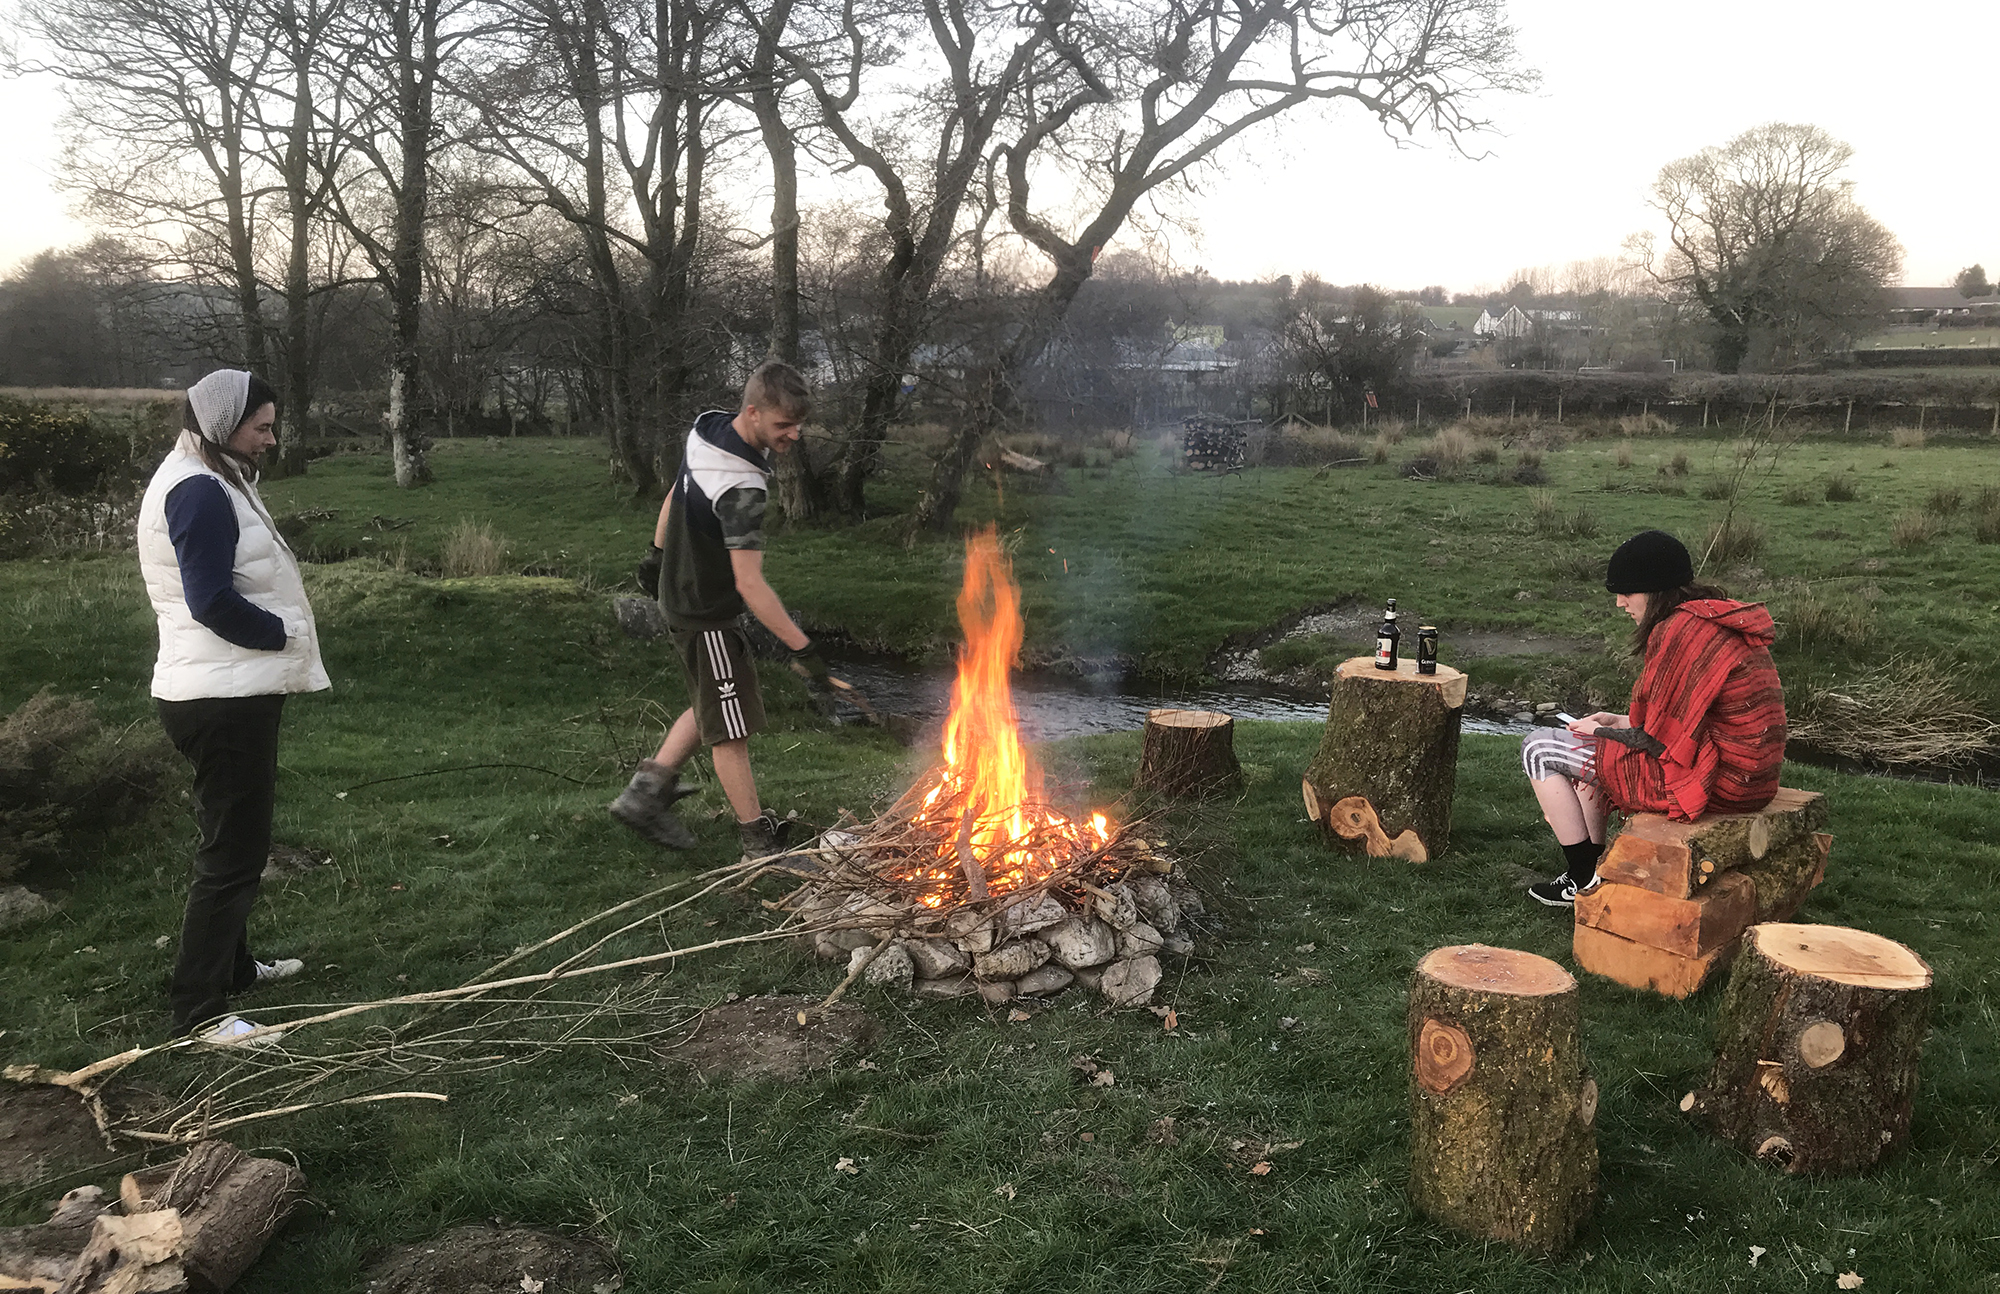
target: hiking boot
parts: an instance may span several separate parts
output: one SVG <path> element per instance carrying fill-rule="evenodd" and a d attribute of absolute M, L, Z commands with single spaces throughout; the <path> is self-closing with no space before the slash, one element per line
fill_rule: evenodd
<path fill-rule="evenodd" d="M 783 852 L 790 846 L 794 825 L 791 820 L 778 818 L 773 810 L 765 809 L 758 818 L 738 823 L 745 860 L 763 858 Z"/>
<path fill-rule="evenodd" d="M 306 965 L 302 959 L 294 958 L 281 958 L 271 963 L 255 962 L 255 984 L 263 984 L 296 976 L 304 971 Z"/>
<path fill-rule="evenodd" d="M 1538 902 L 1551 907 L 1572 907 L 1578 895 L 1591 893 L 1602 883 L 1600 877 L 1593 876 L 1589 882 L 1580 887 L 1566 872 L 1548 881 L 1538 882 L 1527 887 L 1528 894 Z"/>
<path fill-rule="evenodd" d="M 651 760 L 642 760 L 627 786 L 608 807 L 612 816 L 644 837 L 667 848 L 681 850 L 693 848 L 696 842 L 693 832 L 673 811 L 673 805 L 679 800 L 696 793 L 699 787 L 677 778 L 676 771 Z"/>

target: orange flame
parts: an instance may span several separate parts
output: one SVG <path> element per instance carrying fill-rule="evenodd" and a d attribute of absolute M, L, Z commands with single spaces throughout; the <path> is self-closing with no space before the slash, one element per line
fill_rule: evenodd
<path fill-rule="evenodd" d="M 1042 803 L 1043 777 L 1021 743 L 1009 678 L 1023 638 L 1018 589 L 993 527 L 968 539 L 965 574 L 956 609 L 967 640 L 960 655 L 951 708 L 943 736 L 943 765 L 913 818 L 938 836 L 938 866 L 922 873 L 939 887 L 921 900 L 930 907 L 942 906 L 971 856 L 990 894 L 1002 894 L 1043 878 L 1063 859 L 1108 845 L 1114 833 L 1104 814 L 1094 812 L 1087 827 Z"/>

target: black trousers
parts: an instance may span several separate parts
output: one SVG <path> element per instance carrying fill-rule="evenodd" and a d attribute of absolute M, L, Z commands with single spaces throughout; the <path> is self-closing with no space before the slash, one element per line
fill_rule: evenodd
<path fill-rule="evenodd" d="M 255 966 L 247 943 L 247 923 L 270 851 L 277 770 L 277 742 L 284 695 L 156 702 L 166 735 L 194 767 L 194 793 L 200 837 L 170 993 L 175 1035 L 228 1012 L 228 996 L 255 983 Z"/>

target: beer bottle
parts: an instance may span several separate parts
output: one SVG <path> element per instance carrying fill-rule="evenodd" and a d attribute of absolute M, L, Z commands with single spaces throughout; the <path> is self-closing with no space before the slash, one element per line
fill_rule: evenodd
<path fill-rule="evenodd" d="M 1397 625 L 1396 599 L 1388 599 L 1385 617 L 1377 632 L 1377 643 L 1374 664 L 1378 670 L 1395 671 L 1398 667 L 1398 648 L 1401 632 Z"/>
<path fill-rule="evenodd" d="M 1420 675 L 1435 675 L 1437 671 L 1439 634 L 1435 626 L 1426 625 L 1420 628 L 1416 641 L 1416 672 Z"/>

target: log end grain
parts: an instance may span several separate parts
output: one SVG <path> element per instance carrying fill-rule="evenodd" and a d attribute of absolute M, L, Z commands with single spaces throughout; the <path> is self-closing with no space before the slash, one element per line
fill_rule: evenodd
<path fill-rule="evenodd" d="M 1899 943 L 1871 933 L 1850 928 L 1805 924 L 1770 923 L 1752 927 L 1751 936 L 1762 955 L 1789 972 L 1856 987 L 1895 990 L 1914 990 L 1929 988 L 1934 980 L 1931 968 L 1913 951 Z"/>
<path fill-rule="evenodd" d="M 1552 960 L 1522 951 L 1475 944 L 1440 948 L 1426 955 L 1418 964 L 1417 973 L 1454 989 L 1521 997 L 1541 997 L 1568 992 L 1576 988 L 1575 978 Z"/>
<path fill-rule="evenodd" d="M 1728 965 L 1740 942 L 1733 942 L 1693 958 L 1636 942 L 1581 923 L 1575 927 L 1572 949 L 1578 965 L 1584 970 L 1632 988 L 1652 991 L 1674 999 L 1686 998 L 1699 990 L 1720 969 Z"/>

